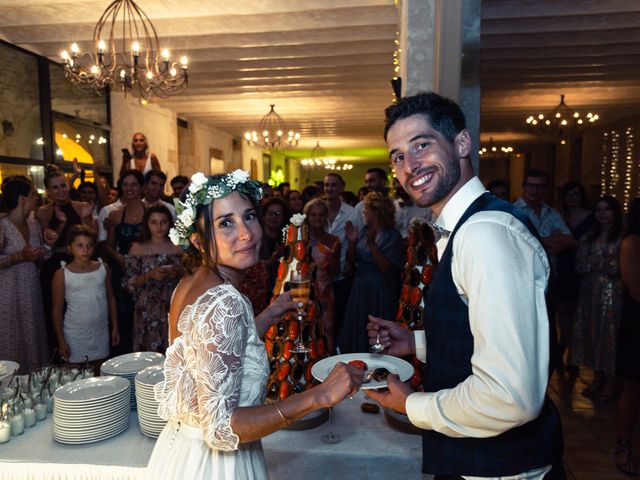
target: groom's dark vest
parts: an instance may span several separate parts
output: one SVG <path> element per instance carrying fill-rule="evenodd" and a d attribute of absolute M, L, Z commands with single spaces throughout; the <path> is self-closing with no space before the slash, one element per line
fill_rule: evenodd
<path fill-rule="evenodd" d="M 423 430 L 423 473 L 489 477 L 513 475 L 557 462 L 561 455 L 562 440 L 559 416 L 550 400 L 546 399 L 544 406 L 536 419 L 494 437 L 486 438 L 455 438 L 430 430 Z M 425 391 L 432 392 L 455 387 L 472 374 L 473 337 L 470 330 L 468 308 L 460 298 L 453 281 L 451 271 L 452 247 L 454 238 L 461 225 L 474 214 L 481 211 L 502 211 L 515 216 L 537 237 L 536 231 L 526 216 L 515 207 L 486 192 L 473 202 L 465 212 L 452 232 L 428 292 L 425 325 L 427 348 L 426 368 L 423 375 Z M 509 293 L 495 292 L 497 296 Z M 475 241 L 467 237 L 466 241 Z"/>

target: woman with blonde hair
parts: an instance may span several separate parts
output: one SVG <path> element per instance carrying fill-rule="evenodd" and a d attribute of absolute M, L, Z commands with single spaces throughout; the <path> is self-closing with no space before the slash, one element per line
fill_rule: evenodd
<path fill-rule="evenodd" d="M 394 227 L 395 221 L 395 208 L 392 200 L 379 192 L 370 192 L 365 196 L 363 214 L 364 226 L 361 232 L 348 221 L 346 227 L 346 236 L 349 245 L 347 259 L 355 268 L 355 277 L 339 336 L 338 343 L 342 353 L 363 352 L 368 351 L 369 345 L 366 329 L 369 314 L 384 318 L 393 318 L 398 302 L 400 283 L 400 272 L 405 260 L 402 237 Z"/>
<path fill-rule="evenodd" d="M 159 161 L 156 155 L 148 152 L 149 148 L 148 142 L 146 136 L 141 132 L 137 132 L 133 134 L 131 146 L 133 154 L 130 153 L 127 149 L 123 149 L 123 160 L 120 171 L 120 178 L 126 170 L 138 170 L 144 175 L 152 170 L 161 170 Z"/>

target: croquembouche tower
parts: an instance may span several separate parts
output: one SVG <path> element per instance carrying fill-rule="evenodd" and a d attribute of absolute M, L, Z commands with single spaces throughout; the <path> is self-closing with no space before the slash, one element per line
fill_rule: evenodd
<path fill-rule="evenodd" d="M 409 241 L 407 251 L 407 259 L 402 276 L 402 288 L 395 320 L 410 330 L 423 330 L 426 301 L 431 281 L 438 263 L 437 250 L 433 231 L 426 220 L 417 218 L 412 221 L 409 230 Z M 414 374 L 410 380 L 412 387 L 421 391 L 422 386 L 421 377 L 422 363 L 415 356 L 409 359 L 414 367 Z"/>
<path fill-rule="evenodd" d="M 285 234 L 285 254 L 280 260 L 273 294 L 274 298 L 288 290 L 293 275 L 297 274 L 310 280 L 310 297 L 304 308 L 305 315 L 300 322 L 296 313 L 288 313 L 278 323 L 271 326 L 265 334 L 265 343 L 271 371 L 267 386 L 267 400 L 274 401 L 283 399 L 312 387 L 315 383 L 311 373 L 311 368 L 316 361 L 327 356 L 325 345 L 324 333 L 316 320 L 319 309 L 315 296 L 314 271 L 315 267 L 311 260 L 311 247 L 308 228 L 305 215 L 296 214 L 291 219 Z M 300 333 L 300 339 L 309 350 L 305 353 L 295 353 L 291 351 L 299 338 Z"/>

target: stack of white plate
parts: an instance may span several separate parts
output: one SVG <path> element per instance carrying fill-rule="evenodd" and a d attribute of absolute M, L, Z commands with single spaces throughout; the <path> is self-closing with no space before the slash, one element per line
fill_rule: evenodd
<path fill-rule="evenodd" d="M 150 437 L 157 438 L 167 422 L 158 416 L 158 403 L 155 399 L 154 394 L 154 386 L 158 383 L 164 380 L 164 369 L 163 365 L 159 365 L 146 368 L 135 376 L 135 393 L 137 401 L 138 418 L 141 431 L 145 435 Z"/>
<path fill-rule="evenodd" d="M 161 364 L 164 362 L 164 355 L 154 352 L 138 352 L 121 355 L 108 360 L 101 365 L 101 375 L 105 375 L 118 376 L 126 379 L 131 383 L 130 400 L 131 409 L 136 409 L 135 382 L 135 377 L 137 373 L 150 366 Z"/>
<path fill-rule="evenodd" d="M 80 444 L 96 442 L 115 436 L 127 429 L 129 425 L 130 415 L 130 384 L 127 380 L 116 377 L 98 377 L 84 379 L 69 383 L 57 389 L 54 395 L 53 426 L 53 436 L 56 441 L 67 444 Z"/>

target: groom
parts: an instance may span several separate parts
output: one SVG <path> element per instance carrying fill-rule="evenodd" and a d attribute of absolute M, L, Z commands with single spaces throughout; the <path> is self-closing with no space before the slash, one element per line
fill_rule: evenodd
<path fill-rule="evenodd" d="M 562 446 L 560 420 L 554 407 L 545 395 L 549 374 L 549 323 L 544 303 L 550 263 L 532 225 L 519 210 L 487 192 L 473 172 L 469 157 L 472 145 L 463 114 L 457 104 L 434 93 L 429 92 L 403 98 L 386 110 L 385 138 L 397 178 L 419 207 L 431 207 L 439 230 L 444 232 L 438 243 L 439 266 L 428 290 L 424 331 L 410 332 L 396 323 L 371 316 L 368 326 L 370 342 L 374 343 L 378 332 L 388 354 L 400 356 L 414 354 L 426 362 L 423 378 L 425 392 L 416 392 L 393 376 L 389 378 L 388 391 L 367 390 L 367 394 L 384 406 L 406 414 L 411 422 L 423 430 L 423 472 L 435 474 L 436 478 L 487 477 L 541 479 L 563 477 L 560 461 Z"/>

